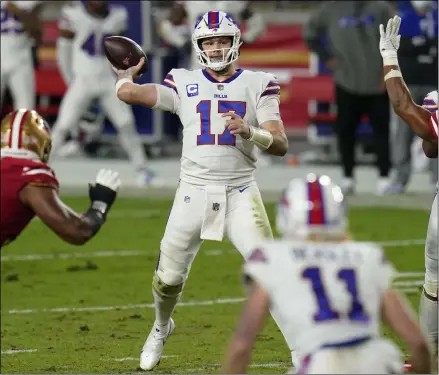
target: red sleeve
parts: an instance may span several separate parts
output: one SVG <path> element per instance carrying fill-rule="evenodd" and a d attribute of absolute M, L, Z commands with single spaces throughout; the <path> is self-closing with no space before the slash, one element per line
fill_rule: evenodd
<path fill-rule="evenodd" d="M 53 170 L 46 165 L 42 163 L 33 163 L 30 165 L 22 167 L 21 177 L 24 181 L 24 185 L 29 185 L 45 187 L 54 188 L 52 189 L 58 190 L 59 186 L 59 183 L 57 179 Z"/>
<path fill-rule="evenodd" d="M 432 113 L 430 118 L 429 121 L 429 125 L 433 135 L 436 138 L 434 139 L 438 139 L 438 110 L 436 110 L 436 111 Z"/>

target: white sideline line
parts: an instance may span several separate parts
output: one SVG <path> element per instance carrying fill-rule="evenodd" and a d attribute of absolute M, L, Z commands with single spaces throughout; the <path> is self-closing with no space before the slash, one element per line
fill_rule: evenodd
<path fill-rule="evenodd" d="M 22 353 L 26 353 L 35 352 L 39 349 L 27 349 L 17 350 L 11 349 L 9 350 L 1 351 L 1 355 L 13 354 Z"/>
<path fill-rule="evenodd" d="M 39 308 L 17 310 L 17 309 L 8 310 L 8 314 L 14 315 L 19 314 L 29 314 L 41 312 L 49 313 L 54 312 L 75 312 L 98 311 L 103 311 L 124 310 L 135 309 L 154 308 L 154 303 L 148 304 L 134 304 L 115 306 L 101 306 L 79 307 L 69 307 L 49 308 L 37 309 Z M 222 298 L 222 299 L 199 301 L 191 301 L 178 303 L 177 306 L 204 306 L 220 304 L 233 304 L 242 302 L 246 299 L 242 298 Z"/>
<path fill-rule="evenodd" d="M 1 261 L 5 262 L 10 261 L 24 261 L 49 260 L 79 258 L 104 257 L 117 257 L 140 256 L 151 254 L 158 254 L 160 250 L 156 249 L 157 250 L 114 250 L 90 252 L 77 252 L 65 253 L 43 254 L 38 254 L 6 255 L 1 256 Z M 414 239 L 410 240 L 400 240 L 376 242 L 379 245 L 387 247 L 404 247 L 416 245 L 421 245 L 425 244 L 425 239 Z M 234 249 L 223 250 L 220 249 L 216 250 L 205 250 L 200 253 L 207 256 L 219 256 L 225 252 L 229 253 L 240 254 Z"/>

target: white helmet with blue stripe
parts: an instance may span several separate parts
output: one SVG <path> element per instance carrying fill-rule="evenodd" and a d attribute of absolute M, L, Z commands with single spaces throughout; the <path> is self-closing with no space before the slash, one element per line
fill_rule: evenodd
<path fill-rule="evenodd" d="M 438 108 L 438 91 L 436 90 L 433 91 L 428 93 L 424 99 L 423 103 L 423 107 L 430 111 L 431 112 L 435 112 Z"/>
<path fill-rule="evenodd" d="M 326 175 L 318 176 L 314 174 L 309 174 L 305 179 L 301 178 L 293 179 L 284 190 L 280 201 L 277 207 L 276 226 L 278 231 L 282 236 L 303 239 L 310 235 L 345 236 L 347 232 L 348 221 L 344 197 L 341 188 L 336 184 Z"/>
<path fill-rule="evenodd" d="M 220 71 L 238 59 L 239 53 L 239 49 L 242 43 L 241 40 L 241 33 L 236 23 L 230 15 L 221 11 L 209 11 L 198 19 L 193 32 L 192 41 L 197 57 L 199 63 L 215 71 Z M 226 49 L 222 49 L 222 59 L 213 61 L 209 57 L 203 50 L 201 44 L 202 40 L 204 39 L 222 36 L 226 36 L 231 38 L 231 47 Z"/>

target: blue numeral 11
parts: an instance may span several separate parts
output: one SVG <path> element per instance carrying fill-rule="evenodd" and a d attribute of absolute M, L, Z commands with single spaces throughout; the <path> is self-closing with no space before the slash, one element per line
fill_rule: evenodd
<path fill-rule="evenodd" d="M 323 284 L 320 268 L 316 267 L 305 268 L 301 276 L 310 280 L 312 285 L 313 291 L 316 297 L 319 309 L 314 315 L 314 320 L 318 322 L 340 319 L 340 313 L 336 311 L 332 308 Z M 337 274 L 337 278 L 345 283 L 347 291 L 352 296 L 352 304 L 348 316 L 349 320 L 359 322 L 367 322 L 369 319 L 358 296 L 356 273 L 354 269 L 345 268 L 347 269 L 341 269 Z"/>

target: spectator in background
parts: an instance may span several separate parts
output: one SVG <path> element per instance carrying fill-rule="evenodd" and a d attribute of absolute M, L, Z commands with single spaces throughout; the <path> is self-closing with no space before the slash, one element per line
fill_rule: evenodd
<path fill-rule="evenodd" d="M 330 1 L 322 4 L 312 15 L 304 30 L 304 38 L 309 48 L 319 56 L 333 72 L 335 83 L 335 93 L 337 109 L 336 130 L 339 151 L 342 163 L 344 177 L 341 183 L 342 188 L 345 194 L 353 193 L 355 189 L 354 171 L 355 163 L 355 134 L 363 114 L 367 114 L 373 131 L 380 177 L 377 184 L 377 194 L 384 194 L 390 185 L 389 173 L 390 167 L 389 135 L 390 121 L 390 103 L 383 82 L 383 73 L 382 60 L 377 46 L 380 37 L 377 29 L 381 23 L 385 23 L 394 15 L 395 11 L 387 1 Z"/>
<path fill-rule="evenodd" d="M 438 75 L 438 56 L 437 52 L 438 40 L 438 30 L 437 1 L 419 1 L 401 2 L 401 8 L 399 14 L 402 20 L 400 30 L 401 39 L 398 54 L 400 68 L 404 76 L 404 80 L 417 104 L 421 105 L 426 94 L 437 89 Z M 396 126 L 392 141 L 392 153 L 395 171 L 395 176 L 389 189 L 389 193 L 399 194 L 404 192 L 411 176 L 412 168 L 411 147 L 416 135 L 404 122 L 400 117 L 396 116 Z M 431 159 L 430 165 L 435 183 L 437 180 L 437 159 Z"/>
<path fill-rule="evenodd" d="M 14 109 L 24 108 L 31 109 L 35 109 L 35 89 L 34 66 L 34 58 L 32 48 L 32 43 L 40 44 L 42 36 L 42 24 L 40 20 L 40 16 L 43 5 L 43 1 L 5 1 L 1 0 L 1 48 L 1 100 L 3 105 L 5 91 L 8 87 L 12 97 Z"/>

